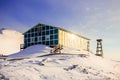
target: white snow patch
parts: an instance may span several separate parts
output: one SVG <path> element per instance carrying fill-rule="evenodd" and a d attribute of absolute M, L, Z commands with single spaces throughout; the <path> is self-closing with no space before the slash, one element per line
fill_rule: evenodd
<path fill-rule="evenodd" d="M 20 51 L 20 44 L 23 44 L 23 37 L 22 33 L 18 32 L 14 30 L 6 29 L 1 29 L 0 32 L 0 54 L 7 55 L 15 53 Z"/>
<path fill-rule="evenodd" d="M 27 48 L 17 53 L 10 55 L 9 54 L 9 58 L 22 58 L 35 57 L 47 54 L 51 54 L 50 53 L 51 48 L 47 46 L 38 44 L 39 45 L 34 45 Z"/>
<path fill-rule="evenodd" d="M 49 53 L 50 48 L 46 46 L 42 45 L 35 45 L 37 46 L 32 46 L 24 50 L 19 53 L 15 54 L 14 57 L 25 56 L 30 55 L 29 59 L 17 60 L 10 61 L 4 60 L 0 60 L 0 74 L 4 75 L 5 77 L 6 78 L 12 80 L 120 80 L 120 73 L 119 71 L 120 67 L 120 63 L 102 58 L 94 55 L 94 54 L 86 52 L 87 51 L 82 51 L 67 49 L 62 50 L 65 51 L 67 53 L 72 52 L 75 54 L 76 52 L 82 54 L 74 55 L 69 55 L 63 54 L 59 55 L 55 55 L 40 57 L 31 57 L 35 55 L 34 54 L 38 53 L 37 55 Z M 80 56 L 84 54 L 85 56 Z"/>

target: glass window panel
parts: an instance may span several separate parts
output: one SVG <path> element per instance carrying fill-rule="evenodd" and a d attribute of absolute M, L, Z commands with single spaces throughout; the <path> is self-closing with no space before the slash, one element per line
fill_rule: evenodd
<path fill-rule="evenodd" d="M 45 31 L 45 27 L 42 27 L 42 30 Z"/>
<path fill-rule="evenodd" d="M 41 36 L 41 32 L 37 34 L 39 35 L 40 36 Z"/>
<path fill-rule="evenodd" d="M 45 39 L 45 36 L 42 36 L 42 41 L 46 40 Z"/>
<path fill-rule="evenodd" d="M 33 37 L 31 37 L 30 40 L 31 43 L 34 43 L 35 42 L 35 38 Z"/>
<path fill-rule="evenodd" d="M 35 33 L 35 36 L 38 36 L 38 33 Z"/>
<path fill-rule="evenodd" d="M 42 32 L 42 35 L 45 35 L 45 32 Z"/>
<path fill-rule="evenodd" d="M 49 35 L 49 31 L 46 31 L 46 35 Z"/>
<path fill-rule="evenodd" d="M 37 26 L 35 29 L 35 32 L 39 31 L 38 30 Z"/>
<path fill-rule="evenodd" d="M 42 37 L 40 36 L 38 36 L 37 39 L 38 42 L 42 42 Z"/>
<path fill-rule="evenodd" d="M 54 32 L 54 34 L 58 33 L 58 29 L 55 29 Z"/>
<path fill-rule="evenodd" d="M 32 27 L 31 32 L 34 32 L 34 28 L 33 29 Z"/>
<path fill-rule="evenodd" d="M 53 45 L 53 41 L 50 41 L 50 45 Z"/>
<path fill-rule="evenodd" d="M 53 34 L 53 30 L 50 30 L 50 34 Z"/>
<path fill-rule="evenodd" d="M 58 44 L 58 40 L 54 40 L 54 45 L 57 45 Z"/>
<path fill-rule="evenodd" d="M 58 39 L 58 35 L 54 35 L 54 39 Z"/>
<path fill-rule="evenodd" d="M 37 36 L 36 38 L 35 36 L 35 42 L 39 41 L 38 40 Z"/>
<path fill-rule="evenodd" d="M 43 42 L 38 42 L 40 44 Z"/>
<path fill-rule="evenodd" d="M 52 25 L 51 27 L 50 25 L 50 29 L 53 29 Z"/>
<path fill-rule="evenodd" d="M 27 38 L 27 34 L 25 34 L 25 38 Z"/>
<path fill-rule="evenodd" d="M 46 26 L 46 30 L 49 30 L 49 26 Z"/>
<path fill-rule="evenodd" d="M 45 38 L 46 41 L 50 40 L 50 35 L 46 35 Z"/>
<path fill-rule="evenodd" d="M 30 34 L 28 34 L 28 37 L 30 37 Z"/>
<path fill-rule="evenodd" d="M 45 44 L 45 41 L 43 41 L 42 44 Z"/>
<path fill-rule="evenodd" d="M 28 42 L 30 42 L 30 38 L 28 38 Z"/>
<path fill-rule="evenodd" d="M 50 39 L 53 39 L 53 35 L 50 35 Z"/>
<path fill-rule="evenodd" d="M 49 45 L 49 41 L 46 41 L 46 45 Z"/>

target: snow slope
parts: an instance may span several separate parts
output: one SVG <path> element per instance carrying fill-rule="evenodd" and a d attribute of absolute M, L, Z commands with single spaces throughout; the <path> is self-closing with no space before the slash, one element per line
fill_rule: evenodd
<path fill-rule="evenodd" d="M 38 45 L 40 44 L 32 46 L 31 46 L 17 53 L 9 55 L 9 58 L 25 58 L 34 57 L 42 55 L 49 54 L 51 49 L 50 47 L 43 45 Z"/>
<path fill-rule="evenodd" d="M 0 79 L 7 80 L 120 80 L 120 71 L 119 73 L 120 63 L 118 62 L 116 62 L 99 57 L 94 55 L 94 54 L 84 51 L 72 50 L 68 48 L 66 48 L 62 51 L 69 53 L 68 52 L 76 53 L 76 52 L 81 54 L 75 55 L 69 55 L 65 54 L 59 55 L 54 55 L 39 57 L 33 57 L 28 59 L 18 60 L 6 61 L 8 60 L 1 60 L 0 63 L 0 75 L 1 75 Z M 46 54 L 47 53 L 48 55 L 49 51 L 49 48 L 45 48 L 47 47 L 43 45 L 39 45 L 29 48 L 30 49 L 28 52 L 26 51 L 27 49 L 21 52 L 23 53 L 20 54 L 24 53 L 23 55 L 30 52 L 31 55 L 31 53 L 36 54 L 37 52 L 37 55 L 42 53 Z M 39 46 L 40 51 L 36 51 L 38 48 Z M 42 49 L 42 52 L 41 51 Z"/>
<path fill-rule="evenodd" d="M 23 37 L 22 33 L 18 32 L 14 30 L 6 29 L 0 29 L 0 54 L 8 55 L 14 53 L 15 53 L 19 51 L 20 51 L 20 44 L 23 44 Z"/>

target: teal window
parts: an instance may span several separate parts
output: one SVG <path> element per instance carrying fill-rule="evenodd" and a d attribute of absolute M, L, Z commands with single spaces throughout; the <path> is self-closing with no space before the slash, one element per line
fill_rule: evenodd
<path fill-rule="evenodd" d="M 39 31 L 38 30 L 38 28 L 35 28 L 35 32 Z"/>
<path fill-rule="evenodd" d="M 46 45 L 49 45 L 49 41 L 46 41 Z"/>
<path fill-rule="evenodd" d="M 54 32 L 54 34 L 58 33 L 58 29 L 55 29 Z"/>
<path fill-rule="evenodd" d="M 46 35 L 49 35 L 49 31 L 46 31 Z"/>
<path fill-rule="evenodd" d="M 45 36 L 43 36 L 42 38 L 43 42 L 45 40 Z"/>
<path fill-rule="evenodd" d="M 42 32 L 42 35 L 45 35 L 45 32 Z"/>
<path fill-rule="evenodd" d="M 58 34 L 54 35 L 54 39 L 58 39 L 58 35 L 56 35 Z"/>
<path fill-rule="evenodd" d="M 53 39 L 53 35 L 50 35 L 50 39 Z"/>
<path fill-rule="evenodd" d="M 30 37 L 30 34 L 28 34 L 28 37 Z"/>
<path fill-rule="evenodd" d="M 28 42 L 30 42 L 30 38 L 28 38 Z"/>
<path fill-rule="evenodd" d="M 53 29 L 52 25 L 51 27 L 50 25 L 50 29 Z"/>
<path fill-rule="evenodd" d="M 53 45 L 53 41 L 50 41 L 50 45 Z"/>
<path fill-rule="evenodd" d="M 50 34 L 53 34 L 53 30 L 50 30 Z"/>
<path fill-rule="evenodd" d="M 57 45 L 58 44 L 58 40 L 54 40 L 54 44 Z"/>
<path fill-rule="evenodd" d="M 45 31 L 45 27 L 42 27 L 42 30 Z"/>
<path fill-rule="evenodd" d="M 46 26 L 46 30 L 49 30 L 49 26 Z"/>
<path fill-rule="evenodd" d="M 42 44 L 45 44 L 45 41 L 43 41 Z"/>
<path fill-rule="evenodd" d="M 35 36 L 38 36 L 38 33 L 35 33 Z"/>

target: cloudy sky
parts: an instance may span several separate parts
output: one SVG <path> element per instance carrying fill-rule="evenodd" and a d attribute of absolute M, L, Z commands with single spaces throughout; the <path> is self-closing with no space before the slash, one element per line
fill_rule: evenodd
<path fill-rule="evenodd" d="M 2 28 L 2 27 L 16 30 L 20 32 L 24 32 L 35 25 L 39 23 L 42 23 L 56 26 L 72 31 L 85 36 L 91 39 L 91 49 L 94 53 L 96 49 L 96 39 L 101 38 L 103 39 L 103 49 L 105 57 L 110 58 L 114 60 L 120 60 L 120 0 L 0 0 L 0 28 Z"/>

